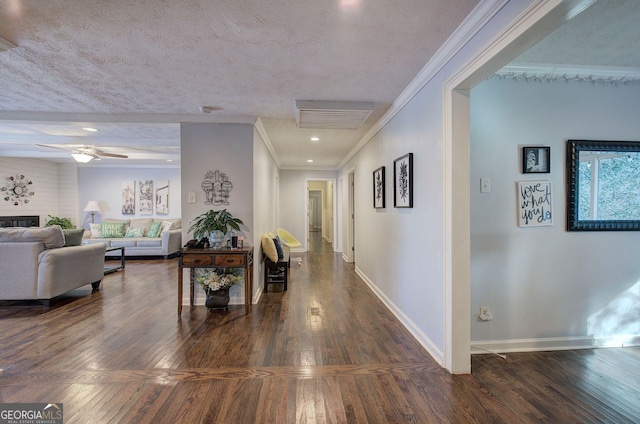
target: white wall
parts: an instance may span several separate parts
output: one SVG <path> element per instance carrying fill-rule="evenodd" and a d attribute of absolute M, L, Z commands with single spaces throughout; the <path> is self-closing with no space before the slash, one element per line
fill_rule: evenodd
<path fill-rule="evenodd" d="M 320 171 L 280 170 L 280 212 L 279 227 L 285 228 L 289 232 L 302 243 L 306 250 L 307 229 L 305 226 L 305 212 L 308 202 L 307 181 L 315 179 L 320 180 L 333 179 L 337 179 L 337 171 Z M 340 251 L 341 246 L 334 246 L 334 251 Z"/>
<path fill-rule="evenodd" d="M 246 225 L 241 228 L 245 241 L 254 240 L 255 229 L 251 227 L 254 222 L 254 130 L 252 125 L 244 124 L 224 124 L 182 123 L 181 128 L 181 198 L 183 229 L 183 240 L 190 240 L 193 236 L 187 232 L 189 224 L 195 217 L 212 209 L 218 210 L 226 208 L 233 216 L 242 220 Z M 229 205 L 224 206 L 204 205 L 205 193 L 201 187 L 207 172 L 217 170 L 226 174 L 233 186 L 229 199 Z M 230 292 L 231 299 L 230 304 L 244 304 L 244 294 L 242 286 L 234 286 Z M 185 286 L 183 303 L 189 304 L 188 278 L 184 278 Z M 196 301 L 200 304 L 204 304 L 204 291 L 196 290 Z M 188 192 L 196 192 L 196 203 L 188 203 Z M 256 282 L 260 275 L 254 272 L 254 294 L 258 285 Z"/>
<path fill-rule="evenodd" d="M 254 130 L 253 174 L 254 172 L 253 193 L 254 215 L 253 227 L 254 239 L 252 244 L 256 247 L 254 253 L 255 264 L 254 269 L 254 289 L 255 297 L 264 290 L 263 269 L 264 264 L 260 246 L 262 233 L 275 232 L 277 225 L 277 203 L 279 195 L 279 171 L 273 159 L 258 132 Z"/>
<path fill-rule="evenodd" d="M 501 350 L 580 346 L 604 343 L 591 337 L 604 337 L 607 344 L 615 344 L 622 334 L 640 335 L 640 261 L 640 246 L 637 232 L 566 232 L 565 150 L 567 139 L 618 140 L 639 140 L 640 84 L 614 86 L 575 82 L 531 83 L 492 78 L 474 88 L 471 94 L 471 144 L 472 312 L 476 313 L 481 305 L 491 306 L 495 320 L 487 322 L 472 321 L 472 340 L 474 344 Z M 522 228 L 517 226 L 516 181 L 545 180 L 552 182 L 554 225 L 550 227 Z M 521 145 L 551 145 L 551 174 L 521 174 Z M 491 193 L 479 193 L 480 177 L 491 178 Z M 627 301 L 630 307 L 619 306 Z"/>
<path fill-rule="evenodd" d="M 127 219 L 145 217 L 173 218 L 181 216 L 181 183 L 180 168 L 175 166 L 163 168 L 147 167 L 138 167 L 134 168 L 84 166 L 78 168 L 79 181 L 78 190 L 78 211 L 81 225 L 86 229 L 91 221 L 91 214 L 82 210 L 90 200 L 98 201 L 103 213 L 96 213 L 94 222 L 100 222 L 103 217 L 119 219 Z M 136 187 L 136 213 L 132 215 L 122 215 L 122 184 L 122 180 L 132 180 L 136 182 L 144 180 L 163 181 L 169 180 L 169 215 L 159 215 L 155 213 L 151 215 L 141 215 L 139 211 L 139 194 L 138 187 Z"/>
<path fill-rule="evenodd" d="M 16 206 L 11 202 L 3 200 L 6 196 L 0 191 L 0 216 L 31 215 L 40 215 L 40 226 L 45 225 L 49 215 L 70 218 L 74 224 L 78 225 L 76 189 L 78 181 L 76 168 L 75 164 L 62 164 L 38 159 L 4 158 L 0 157 L 0 187 L 5 187 L 9 182 L 8 177 L 18 175 L 23 175 L 32 181 L 32 191 L 36 194 L 29 198 L 29 203 L 22 203 Z"/>

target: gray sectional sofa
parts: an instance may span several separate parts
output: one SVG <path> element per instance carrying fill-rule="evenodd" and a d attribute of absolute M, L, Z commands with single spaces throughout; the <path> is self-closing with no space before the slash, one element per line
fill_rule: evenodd
<path fill-rule="evenodd" d="M 88 284 L 92 284 L 93 289 L 97 289 L 103 277 L 105 254 L 105 245 L 93 245 L 65 246 L 65 238 L 60 226 L 22 228 L 0 228 L 0 289 L 0 300 L 41 300 L 48 307 L 50 299 Z"/>
<path fill-rule="evenodd" d="M 125 256 L 141 257 L 146 256 L 161 256 L 167 258 L 177 255 L 182 244 L 181 218 L 156 219 L 152 218 L 116 219 L 104 218 L 101 223 L 92 225 L 90 230 L 85 231 L 83 244 L 103 244 L 107 247 L 124 247 Z M 157 234 L 150 233 L 153 224 L 157 227 L 160 223 L 160 228 Z M 120 255 L 120 251 L 107 252 L 107 256 L 115 256 Z M 108 234 L 101 230 L 108 229 Z"/>

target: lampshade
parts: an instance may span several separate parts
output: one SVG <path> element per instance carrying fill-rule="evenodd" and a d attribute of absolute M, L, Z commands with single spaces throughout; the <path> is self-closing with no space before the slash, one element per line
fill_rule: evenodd
<path fill-rule="evenodd" d="M 83 211 L 90 212 L 101 212 L 101 209 L 97 201 L 89 201 L 83 210 Z"/>
<path fill-rule="evenodd" d="M 78 162 L 82 163 L 86 163 L 90 161 L 94 158 L 94 157 L 95 156 L 84 153 L 71 153 L 71 156 Z"/>

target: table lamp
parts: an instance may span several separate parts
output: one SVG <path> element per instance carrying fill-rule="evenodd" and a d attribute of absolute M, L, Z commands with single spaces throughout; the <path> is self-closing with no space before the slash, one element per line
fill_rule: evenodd
<path fill-rule="evenodd" d="M 94 223 L 94 219 L 96 211 L 97 212 L 102 212 L 99 205 L 97 201 L 93 201 L 89 201 L 83 210 L 83 211 L 92 213 L 91 214 L 91 223 Z"/>

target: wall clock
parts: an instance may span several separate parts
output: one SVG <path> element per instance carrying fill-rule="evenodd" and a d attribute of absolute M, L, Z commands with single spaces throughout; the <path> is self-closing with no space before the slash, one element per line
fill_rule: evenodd
<path fill-rule="evenodd" d="M 16 206 L 22 203 L 26 204 L 29 203 L 30 199 L 35 193 L 32 189 L 33 182 L 23 175 L 17 175 L 15 176 L 11 176 L 7 178 L 7 185 L 2 187 L 1 190 L 5 201 L 11 202 Z"/>

